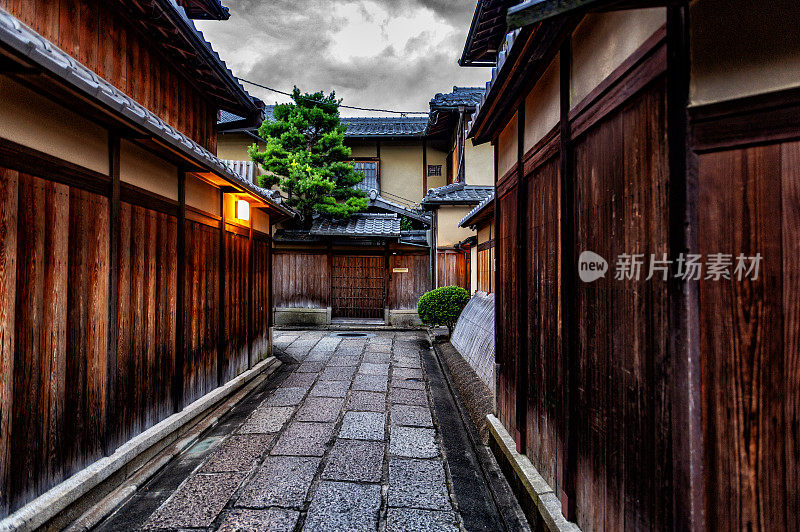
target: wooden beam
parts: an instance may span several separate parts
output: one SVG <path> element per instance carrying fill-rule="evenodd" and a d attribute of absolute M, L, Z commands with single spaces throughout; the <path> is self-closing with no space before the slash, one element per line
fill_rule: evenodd
<path fill-rule="evenodd" d="M 219 309 L 218 338 L 217 365 L 217 377 L 218 387 L 223 384 L 223 373 L 225 338 L 225 283 L 226 250 L 225 239 L 226 227 L 224 196 L 225 195 L 224 188 L 220 190 L 220 241 L 218 301 Z"/>
<path fill-rule="evenodd" d="M 517 116 L 517 186 L 515 259 L 517 264 L 516 287 L 518 306 L 516 310 L 518 343 L 517 350 L 516 413 L 516 440 L 517 450 L 521 455 L 526 453 L 528 389 L 528 361 L 529 351 L 527 330 L 528 326 L 528 258 L 527 254 L 528 226 L 527 220 L 528 190 L 523 161 L 525 142 L 524 138 L 525 126 L 525 104 L 524 100 L 518 105 Z"/>
<path fill-rule="evenodd" d="M 674 530 L 705 530 L 703 471 L 702 424 L 701 409 L 702 401 L 700 372 L 699 291 L 698 281 L 684 281 L 672 275 L 668 286 L 670 331 L 669 350 L 671 354 L 672 452 Z M 667 8 L 667 134 L 669 165 L 669 239 L 670 258 L 674 261 L 682 253 L 698 253 L 697 180 L 697 158 L 690 148 L 689 124 L 687 107 L 689 102 L 689 8 L 685 6 Z"/>
<path fill-rule="evenodd" d="M 248 369 L 252 368 L 253 362 L 253 348 L 252 344 L 254 339 L 253 332 L 253 287 L 254 275 L 253 252 L 254 233 L 253 226 L 253 218 L 252 213 L 249 217 L 248 252 L 247 256 L 248 268 L 247 307 L 247 327 L 248 349 Z"/>
<path fill-rule="evenodd" d="M 185 318 L 186 314 L 185 303 L 185 281 L 186 275 L 185 266 L 186 246 L 185 242 L 187 209 L 185 198 L 185 191 L 186 173 L 185 169 L 180 169 L 178 174 L 179 208 L 177 222 L 177 243 L 176 247 L 177 259 L 176 319 L 176 345 L 175 368 L 172 393 L 174 412 L 179 412 L 183 407 L 185 355 Z"/>
<path fill-rule="evenodd" d="M 561 44 L 560 55 L 560 213 L 561 308 L 562 316 L 561 342 L 562 360 L 566 361 L 564 380 L 564 424 L 567 428 L 562 474 L 563 488 L 559 496 L 562 506 L 562 514 L 569 520 L 574 521 L 576 516 L 576 500 L 575 477 L 577 473 L 577 439 L 580 432 L 577 397 L 579 383 L 578 378 L 577 342 L 576 325 L 577 310 L 576 299 L 576 264 L 574 208 L 575 188 L 570 116 L 570 105 L 572 54 L 572 44 L 570 36 Z"/>
<path fill-rule="evenodd" d="M 115 449 L 115 433 L 117 429 L 116 394 L 118 319 L 118 296 L 120 261 L 119 229 L 120 221 L 120 137 L 113 132 L 109 134 L 108 143 L 109 176 L 111 180 L 111 194 L 108 202 L 109 216 L 108 232 L 109 244 L 109 276 L 107 314 L 108 318 L 107 327 L 107 343 L 105 400 L 106 410 L 103 443 L 103 451 L 106 456 L 110 455 Z"/>

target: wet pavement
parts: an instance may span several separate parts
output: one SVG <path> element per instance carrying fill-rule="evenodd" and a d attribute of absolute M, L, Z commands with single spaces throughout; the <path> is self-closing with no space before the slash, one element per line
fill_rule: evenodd
<path fill-rule="evenodd" d="M 327 331 L 276 331 L 275 344 L 285 365 L 244 399 L 192 446 L 170 463 L 97 528 L 103 530 L 174 529 L 232 530 L 395 531 L 502 530 L 506 528 L 476 455 L 435 356 L 424 332 L 376 332 L 367 337 L 336 337 Z"/>

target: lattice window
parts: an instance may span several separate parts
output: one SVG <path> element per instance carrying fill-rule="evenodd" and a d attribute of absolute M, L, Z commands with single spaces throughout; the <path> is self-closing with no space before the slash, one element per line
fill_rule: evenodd
<path fill-rule="evenodd" d="M 428 176 L 441 176 L 442 174 L 442 165 L 428 165 Z"/>
<path fill-rule="evenodd" d="M 362 182 L 354 187 L 368 192 L 373 189 L 380 191 L 378 180 L 378 161 L 354 161 L 354 170 L 363 172 L 365 177 Z"/>

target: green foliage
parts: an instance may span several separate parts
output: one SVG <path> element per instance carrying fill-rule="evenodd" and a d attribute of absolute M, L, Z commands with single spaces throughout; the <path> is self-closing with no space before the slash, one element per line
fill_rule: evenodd
<path fill-rule="evenodd" d="M 455 286 L 447 286 L 435 289 L 424 294 L 420 297 L 417 307 L 418 314 L 422 322 L 432 326 L 446 325 L 451 331 L 463 309 L 470 300 L 470 296 L 467 290 L 461 287 Z"/>
<path fill-rule="evenodd" d="M 338 110 L 341 100 L 337 100 L 333 91 L 327 96 L 322 92 L 301 94 L 295 86 L 291 95 L 294 103 L 275 105 L 272 120 L 266 119 L 257 132 L 266 143 L 265 150 L 260 152 L 256 143 L 249 148 L 249 156 L 267 172 L 260 177 L 260 186 L 270 189 L 277 184 L 287 197 L 286 204 L 299 210 L 304 226 L 310 227 L 314 212 L 340 218 L 345 218 L 367 209 L 369 202 L 364 192 L 352 188 L 364 179 L 363 173 L 354 170 L 353 163 L 348 160 L 352 151 L 343 144 L 346 127 L 341 121 Z"/>
<path fill-rule="evenodd" d="M 413 222 L 409 218 L 405 216 L 401 216 L 401 230 L 413 230 L 414 228 Z"/>

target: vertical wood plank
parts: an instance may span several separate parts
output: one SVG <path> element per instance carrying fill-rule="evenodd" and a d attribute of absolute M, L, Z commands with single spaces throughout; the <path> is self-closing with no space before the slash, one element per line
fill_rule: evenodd
<path fill-rule="evenodd" d="M 179 412 L 185 404 L 183 396 L 185 385 L 184 380 L 186 364 L 185 360 L 186 334 L 186 311 L 185 286 L 187 278 L 191 279 L 195 273 L 187 275 L 186 248 L 186 210 L 185 189 L 186 171 L 180 168 L 178 178 L 179 212 L 177 222 L 176 249 L 176 271 L 175 314 L 175 358 L 172 389 L 173 412 Z"/>
<path fill-rule="evenodd" d="M 19 179 L 18 172 L 0 168 L 0 512 L 4 515 L 9 512 L 10 500 L 9 488 L 11 463 L 10 444 L 13 404 L 13 382 L 15 350 L 15 309 L 17 278 L 17 230 Z"/>

